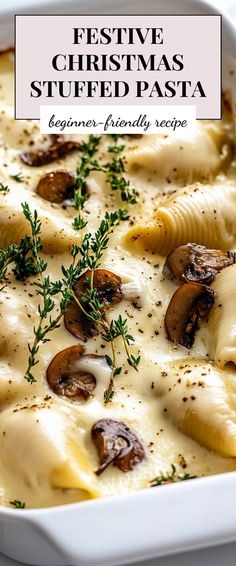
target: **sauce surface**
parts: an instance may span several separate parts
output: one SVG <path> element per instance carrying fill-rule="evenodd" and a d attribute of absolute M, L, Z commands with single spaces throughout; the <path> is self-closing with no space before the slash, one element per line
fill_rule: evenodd
<path fill-rule="evenodd" d="M 184 176 L 179 179 L 168 174 L 165 155 L 156 172 L 151 165 L 130 167 L 128 156 L 126 176 L 139 193 L 138 204 L 128 206 L 130 220 L 115 228 L 102 259 L 102 267 L 120 276 L 123 282 L 138 286 L 138 300 L 125 298 L 108 312 L 108 321 L 121 314 L 127 321 L 130 332 L 136 339 L 131 352 L 142 357 L 137 371 L 126 363 L 121 339 L 116 342 L 116 350 L 123 369 L 115 379 L 115 393 L 111 403 L 104 405 L 103 394 L 107 377 L 101 376 L 101 385 L 85 403 L 76 403 L 56 395 L 49 388 L 45 376 L 48 365 L 58 352 L 79 342 L 65 328 L 64 323 L 51 334 L 50 341 L 40 346 L 38 354 L 39 363 L 32 369 L 37 383 L 30 384 L 24 378 L 29 355 L 28 346 L 34 340 L 33 327 L 37 324 L 39 297 L 36 293 L 35 278 L 31 276 L 24 281 L 17 281 L 9 270 L 7 284 L 1 284 L 0 303 L 0 452 L 0 502 L 8 506 L 12 500 L 24 501 L 27 508 L 50 506 L 79 501 L 96 492 L 100 497 L 122 494 L 148 487 L 154 477 L 171 470 L 171 464 L 175 465 L 178 473 L 201 476 L 235 470 L 235 460 L 209 450 L 178 430 L 169 415 L 165 400 L 159 392 L 159 383 L 166 374 L 173 383 L 192 374 L 200 381 L 212 370 L 213 362 L 209 360 L 209 330 L 206 322 L 202 322 L 191 351 L 168 342 L 164 325 L 164 316 L 170 299 L 178 285 L 164 278 L 162 272 L 166 256 L 133 246 L 126 239 L 127 232 L 135 226 L 149 221 L 166 197 L 188 185 Z M 63 207 L 41 199 L 34 191 L 40 177 L 47 172 L 57 169 L 76 170 L 80 160 L 79 152 L 75 151 L 54 163 L 39 167 L 30 167 L 20 162 L 20 153 L 48 145 L 47 137 L 40 135 L 37 121 L 15 121 L 13 106 L 13 56 L 11 52 L 0 55 L 0 182 L 9 187 L 9 192 L 0 192 L 0 249 L 15 239 L 21 228 L 20 202 L 29 202 L 31 210 L 37 209 L 40 219 L 44 214 L 55 245 L 42 255 L 48 264 L 47 272 L 55 280 L 61 278 L 61 265 L 68 266 L 70 262 L 69 248 L 72 242 L 80 244 L 79 235 L 73 231 L 72 222 L 76 212 L 72 206 Z M 127 474 L 111 465 L 98 478 L 94 472 L 99 464 L 96 449 L 91 439 L 91 428 L 100 418 L 110 418 L 123 421 L 137 434 L 145 449 L 145 459 Z M 86 202 L 84 215 L 87 222 L 86 231 L 95 232 L 106 212 L 128 207 L 121 200 L 118 192 L 111 191 L 104 173 L 95 171 L 88 176 L 89 197 Z M 223 185 L 236 185 L 235 165 L 232 159 L 230 165 L 213 175 L 210 182 Z M 111 355 L 110 347 L 98 334 L 85 343 L 86 354 Z M 87 493 L 77 484 L 80 446 L 87 452 L 88 468 L 84 482 L 89 486 Z M 232 125 L 228 118 L 220 123 L 204 123 L 198 128 L 216 128 L 216 135 L 231 136 Z M 96 157 L 106 163 L 108 157 L 107 148 L 110 142 L 105 135 Z M 135 147 L 149 142 L 127 138 L 125 154 Z M 210 183 L 197 172 L 193 174 L 192 182 Z M 236 380 L 234 369 L 230 367 L 227 371 L 233 384 Z M 16 182 L 12 177 L 21 172 L 23 183 Z M 200 137 L 195 151 L 203 151 Z M 187 155 L 186 164 L 191 174 L 191 162 Z M 55 481 L 55 468 L 62 470 Z M 207 421 L 208 404 L 206 400 L 204 409 Z"/>

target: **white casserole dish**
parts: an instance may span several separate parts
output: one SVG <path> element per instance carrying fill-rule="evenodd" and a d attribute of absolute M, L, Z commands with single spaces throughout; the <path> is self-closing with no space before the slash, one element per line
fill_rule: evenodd
<path fill-rule="evenodd" d="M 13 558 L 28 563 L 43 566 L 64 566 L 68 564 L 75 566 L 105 566 L 128 563 L 182 551 L 220 544 L 236 540 L 236 473 L 229 473 L 165 486 L 160 489 L 149 489 L 125 496 L 93 501 L 47 509 L 18 511 L 0 507 L 0 551 Z M 1 20 L 0 27 L 1 49 L 13 43 L 13 13 L 86 13 L 149 13 L 204 14 L 217 13 L 212 7 L 204 3 L 192 0 L 147 0 L 144 7 L 140 0 L 133 1 L 120 0 L 118 5 L 109 1 L 81 0 L 79 6 L 75 1 L 69 0 L 66 4 L 61 0 L 45 0 L 39 8 L 36 1 L 27 3 L 27 7 L 20 9 L 19 2 L 3 12 L 0 7 Z M 236 49 L 236 35 L 231 25 L 224 18 L 223 23 L 223 88 L 236 93 L 236 63 L 234 56 Z"/>

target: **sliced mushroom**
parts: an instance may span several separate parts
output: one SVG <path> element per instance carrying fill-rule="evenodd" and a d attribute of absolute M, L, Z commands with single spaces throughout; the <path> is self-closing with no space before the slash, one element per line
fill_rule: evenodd
<path fill-rule="evenodd" d="M 67 330 L 75 337 L 85 342 L 90 338 L 99 334 L 98 330 L 95 324 L 88 318 L 84 314 L 74 299 L 68 306 L 64 316 L 64 323 Z"/>
<path fill-rule="evenodd" d="M 36 193 L 42 198 L 50 202 L 55 203 L 62 203 L 65 199 L 73 196 L 73 190 L 75 186 L 75 173 L 64 170 L 58 170 L 47 173 L 41 177 L 36 188 Z"/>
<path fill-rule="evenodd" d="M 139 133 L 140 134 L 126 134 L 125 138 L 126 137 L 130 139 L 139 139 L 143 137 L 143 134 Z"/>
<path fill-rule="evenodd" d="M 51 141 L 51 145 L 56 145 L 64 141 L 64 139 L 63 134 L 50 134 L 49 136 Z"/>
<path fill-rule="evenodd" d="M 72 141 L 65 141 L 61 135 L 56 135 L 54 136 L 50 136 L 52 143 L 47 149 L 43 150 L 24 152 L 20 155 L 20 158 L 23 163 L 30 166 L 38 167 L 52 162 L 60 158 L 74 150 L 80 147 L 80 143 Z"/>
<path fill-rule="evenodd" d="M 93 288 L 97 290 L 97 297 L 104 307 L 104 318 L 105 316 L 105 310 L 109 307 L 118 303 L 122 300 L 123 296 L 122 289 L 121 290 L 122 281 L 120 277 L 107 270 L 101 269 L 94 270 L 93 279 Z M 74 299 L 69 305 L 64 316 L 64 322 L 67 329 L 72 335 L 84 341 L 98 334 L 97 325 L 88 319 Z M 81 303 L 83 297 L 90 286 L 90 280 L 92 275 L 92 271 L 87 271 L 79 280 L 74 289 L 75 295 Z M 89 315 L 89 305 L 83 305 Z"/>
<path fill-rule="evenodd" d="M 50 388 L 58 395 L 76 400 L 87 399 L 93 392 L 96 386 L 96 376 L 88 370 L 93 366 L 89 362 L 101 360 L 107 363 L 105 357 L 92 354 L 84 355 L 85 348 L 81 345 L 75 345 L 60 351 L 52 360 L 47 369 L 46 376 Z M 97 366 L 95 362 L 94 367 Z"/>
<path fill-rule="evenodd" d="M 143 460 L 145 455 L 143 447 L 137 436 L 125 423 L 110 419 L 101 419 L 93 425 L 91 433 L 93 441 L 97 449 L 100 461 L 100 465 L 95 474 L 99 475 L 112 463 L 122 471 L 127 472 L 133 469 L 133 467 Z"/>
<path fill-rule="evenodd" d="M 163 274 L 168 278 L 180 281 L 190 281 L 209 284 L 214 280 L 218 272 L 236 261 L 236 255 L 234 252 L 211 249 L 208 249 L 204 246 L 193 243 L 187 243 L 189 244 L 179 246 L 172 250 L 167 257 L 163 270 Z"/>
<path fill-rule="evenodd" d="M 166 312 L 165 319 L 165 325 L 168 337 L 173 342 L 179 344 L 188 348 L 192 347 L 199 320 L 200 319 L 207 315 L 214 303 L 214 291 L 205 285 L 193 282 L 191 283 L 186 283 L 179 287 L 172 297 Z"/>

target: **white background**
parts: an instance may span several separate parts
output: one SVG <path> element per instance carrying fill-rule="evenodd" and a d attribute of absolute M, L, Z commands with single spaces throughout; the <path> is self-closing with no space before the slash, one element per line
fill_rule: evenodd
<path fill-rule="evenodd" d="M 146 562 L 143 562 L 133 566 L 236 566 L 236 543 L 210 549 L 187 553 L 176 556 L 159 559 Z M 227 12 L 236 26 L 236 0 L 212 0 L 212 4 L 222 12 Z M 15 7 L 22 5 L 22 0 L 0 0 L 0 12 L 12 5 Z M 0 554 L 0 566 L 22 566 L 22 563 L 11 560 Z M 24 0 L 24 6 L 31 6 L 34 4 L 39 4 L 39 0 Z M 194 516 L 189 519 L 194 523 Z M 46 2 L 48 0 L 43 0 L 42 3 Z"/>

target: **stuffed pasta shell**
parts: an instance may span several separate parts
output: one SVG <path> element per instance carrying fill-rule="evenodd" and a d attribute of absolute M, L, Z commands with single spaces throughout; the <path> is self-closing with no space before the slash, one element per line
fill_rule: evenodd
<path fill-rule="evenodd" d="M 27 202 L 32 210 L 37 209 L 42 225 L 42 237 L 43 249 L 45 253 L 62 253 L 69 250 L 70 246 L 78 240 L 78 236 L 72 227 L 71 218 L 66 217 L 65 212 L 58 209 L 55 213 L 52 207 L 45 205 L 44 201 L 21 186 L 21 190 L 10 191 L 1 195 L 0 206 L 0 248 L 4 248 L 10 243 L 20 243 L 20 240 L 26 235 L 30 235 L 30 226 L 23 214 L 22 209 L 22 203 Z"/>
<path fill-rule="evenodd" d="M 125 156 L 128 171 L 135 169 L 142 168 L 163 178 L 167 177 L 189 183 L 207 178 L 211 175 L 216 175 L 219 171 L 223 170 L 229 165 L 232 154 L 232 145 L 230 140 L 224 131 L 215 128 L 203 126 L 202 124 L 196 123 L 194 135 L 183 137 L 177 135 L 175 136 L 153 135 L 145 136 L 128 147 Z"/>
<path fill-rule="evenodd" d="M 139 247 L 140 246 L 157 252 L 165 256 L 170 250 L 179 245 L 193 242 L 214 248 L 221 246 L 222 249 L 227 249 L 235 244 L 236 234 L 236 217 L 235 213 L 236 199 L 236 193 L 235 186 L 230 183 L 223 185 L 219 183 L 212 185 L 204 185 L 196 183 L 167 198 L 161 207 L 159 207 L 152 220 L 145 225 L 137 224 L 130 229 L 126 237 L 126 241 Z"/>
<path fill-rule="evenodd" d="M 182 360 L 170 365 L 165 375 L 161 375 L 157 385 L 157 392 L 162 401 L 163 410 L 177 428 L 200 444 L 225 456 L 236 457 L 236 377 L 229 372 L 223 373 L 212 364 L 198 360 Z"/>
<path fill-rule="evenodd" d="M 51 400 L 46 401 L 42 398 L 37 398 L 34 402 L 23 404 L 18 404 L 14 410 L 10 409 L 1 413 L 0 423 L 1 475 L 3 488 L 13 490 L 15 482 L 21 485 L 21 491 L 33 490 L 38 497 L 45 485 L 45 496 L 49 490 L 57 489 L 63 489 L 77 490 L 74 494 L 74 500 L 78 500 L 96 497 L 99 495 L 96 476 L 93 472 L 89 456 L 84 444 L 80 428 L 73 417 L 64 406 L 59 407 Z"/>

